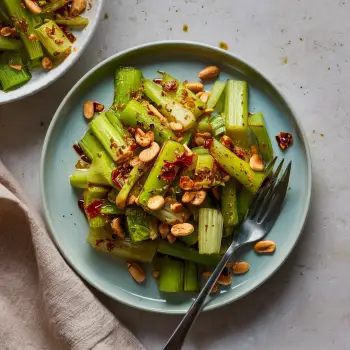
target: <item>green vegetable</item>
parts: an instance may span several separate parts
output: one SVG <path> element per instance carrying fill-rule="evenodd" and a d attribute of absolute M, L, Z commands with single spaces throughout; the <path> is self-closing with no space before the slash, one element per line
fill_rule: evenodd
<path fill-rule="evenodd" d="M 56 16 L 55 22 L 59 25 L 63 25 L 71 27 L 84 27 L 88 25 L 89 24 L 89 20 L 90 19 L 79 16 L 72 18 L 64 18 L 60 16 Z"/>
<path fill-rule="evenodd" d="M 22 42 L 19 40 L 11 38 L 4 37 L 0 36 L 0 51 L 15 51 L 19 50 L 22 46 Z"/>
<path fill-rule="evenodd" d="M 96 186 L 89 186 L 84 192 L 84 208 L 86 212 L 86 209 L 92 202 L 96 200 L 100 200 L 105 198 L 108 192 L 108 189 L 104 187 Z M 100 214 L 95 217 L 91 218 L 87 215 L 88 220 L 91 228 L 93 228 L 104 227 L 105 223 L 105 218 Z"/>
<path fill-rule="evenodd" d="M 89 129 L 85 134 L 83 138 L 79 141 L 79 145 L 83 151 L 86 156 L 91 160 L 93 160 L 97 154 L 98 153 L 104 151 L 104 149 L 102 145 L 99 141 L 94 135 L 92 131 Z"/>
<path fill-rule="evenodd" d="M 212 129 L 209 121 L 211 118 L 211 116 L 206 116 L 200 120 L 197 127 L 198 132 L 203 133 L 207 132 L 211 133 L 212 131 Z"/>
<path fill-rule="evenodd" d="M 274 157 L 274 153 L 270 137 L 267 131 L 265 124 L 263 113 L 259 112 L 249 116 L 248 120 L 248 124 L 250 129 L 255 137 L 258 144 L 259 150 L 264 162 L 268 163 L 272 161 Z"/>
<path fill-rule="evenodd" d="M 194 114 L 180 103 L 171 98 L 167 93 L 163 91 L 162 87 L 149 80 L 144 80 L 144 92 L 147 97 L 157 105 L 161 113 L 171 122 L 172 121 L 178 122 L 182 124 L 184 128 L 184 130 L 188 130 L 194 127 L 196 122 L 196 118 Z"/>
<path fill-rule="evenodd" d="M 221 258 L 221 255 L 215 254 L 210 255 L 206 254 L 201 254 L 196 250 L 192 248 L 186 246 L 182 243 L 176 242 L 172 244 L 168 242 L 164 241 L 160 241 L 158 248 L 159 253 L 175 257 L 181 259 L 191 261 L 200 264 L 211 266 L 216 266 L 219 262 Z"/>
<path fill-rule="evenodd" d="M 232 235 L 233 229 L 239 222 L 237 209 L 236 186 L 236 181 L 234 178 L 230 178 L 230 180 L 226 183 L 221 196 L 222 210 L 224 230 L 223 235 L 224 237 Z"/>
<path fill-rule="evenodd" d="M 82 188 L 87 188 L 89 184 L 112 186 L 114 187 L 115 185 L 112 180 L 112 173 L 116 168 L 116 166 L 112 159 L 104 152 L 99 152 L 93 160 L 89 168 L 76 170 L 70 177 L 70 182 L 73 187 Z"/>
<path fill-rule="evenodd" d="M 111 107 L 105 114 L 107 118 L 109 121 L 120 135 L 129 136 L 120 120 L 120 110 L 117 110 L 113 107 Z"/>
<path fill-rule="evenodd" d="M 198 240 L 198 229 L 197 225 L 195 221 L 191 221 L 190 223 L 194 226 L 195 230 L 190 235 L 184 236 L 179 237 L 179 239 L 183 242 L 188 246 L 192 246 L 196 244 L 197 244 Z"/>
<path fill-rule="evenodd" d="M 97 229 L 91 229 L 87 238 L 87 242 L 93 247 L 98 250 L 102 252 L 111 254 L 125 259 L 143 262 L 148 263 L 152 261 L 157 251 L 158 243 L 155 241 L 146 241 L 134 243 L 128 240 L 117 239 L 115 240 L 112 239 L 112 232 L 106 228 L 99 228 Z"/>
<path fill-rule="evenodd" d="M 212 133 L 214 137 L 218 137 L 226 133 L 225 120 L 225 119 L 222 115 L 218 114 L 210 119 L 210 124 L 212 131 Z"/>
<path fill-rule="evenodd" d="M 172 260 L 168 258 L 164 258 L 161 264 L 161 269 L 159 277 L 159 290 L 162 292 L 174 293 L 183 291 L 184 275 L 184 265 L 182 261 Z"/>
<path fill-rule="evenodd" d="M 223 217 L 220 211 L 215 209 L 204 208 L 199 210 L 199 219 L 198 240 L 199 254 L 219 254 L 223 232 Z"/>
<path fill-rule="evenodd" d="M 253 200 L 254 196 L 247 188 L 241 185 L 240 185 L 237 190 L 237 207 L 239 222 L 242 222 L 245 218 L 247 212 Z"/>
<path fill-rule="evenodd" d="M 72 0 L 54 0 L 56 1 L 52 1 L 46 5 L 42 7 L 42 13 L 52 13 L 67 5 Z"/>
<path fill-rule="evenodd" d="M 124 210 L 117 207 L 116 205 L 108 203 L 109 204 L 106 204 L 102 205 L 101 210 L 100 209 L 101 214 L 108 215 L 115 215 L 117 216 L 122 215 L 124 214 Z M 109 196 L 109 193 L 108 194 Z"/>
<path fill-rule="evenodd" d="M 195 175 L 200 177 L 202 179 L 201 181 L 204 188 L 208 188 L 211 187 L 213 180 L 214 158 L 209 154 L 198 154 L 198 158 L 196 164 Z"/>
<path fill-rule="evenodd" d="M 63 58 L 67 56 L 71 53 L 72 44 L 68 38 L 65 34 L 56 23 L 52 21 L 47 21 L 49 22 L 44 23 L 35 30 L 40 41 L 47 51 L 51 57 L 56 57 Z"/>
<path fill-rule="evenodd" d="M 184 291 L 187 292 L 195 292 L 199 290 L 198 275 L 197 266 L 195 263 L 188 261 L 185 262 L 184 277 Z"/>
<path fill-rule="evenodd" d="M 233 141 L 236 145 L 242 148 L 246 149 L 249 143 L 248 122 L 248 84 L 244 81 L 240 81 L 228 80 L 226 86 L 226 90 L 224 114 L 225 118 L 226 128 L 226 133 Z"/>
<path fill-rule="evenodd" d="M 211 154 L 225 171 L 229 173 L 229 175 L 235 178 L 243 185 L 248 188 L 251 193 L 256 193 L 260 187 L 266 176 L 266 174 L 262 172 L 256 172 L 251 169 L 249 164 L 240 158 L 235 154 L 229 150 L 223 145 L 221 143 L 214 139 L 211 145 L 209 150 Z"/>
<path fill-rule="evenodd" d="M 150 130 L 154 132 L 155 139 L 159 144 L 163 144 L 166 140 L 177 140 L 176 136 L 171 129 L 161 124 L 158 118 L 149 114 L 148 113 L 145 107 L 135 100 L 131 100 L 120 114 L 120 120 L 129 126 L 134 127 L 141 127 L 142 130 L 146 132 Z"/>
<path fill-rule="evenodd" d="M 159 195 L 164 196 L 168 189 L 171 183 L 168 181 L 162 179 L 162 170 L 166 168 L 163 161 L 171 162 L 175 161 L 179 155 L 183 154 L 184 150 L 183 146 L 177 142 L 171 141 L 166 141 L 163 146 L 155 163 L 149 174 L 143 189 L 139 197 L 139 205 L 146 207 L 149 199 L 154 196 Z"/>
<path fill-rule="evenodd" d="M 218 81 L 216 81 L 213 86 L 213 87 L 210 92 L 212 92 L 211 93 L 207 102 L 207 108 L 210 109 L 214 109 L 216 106 L 220 98 L 224 91 L 226 86 L 226 82 Z"/>

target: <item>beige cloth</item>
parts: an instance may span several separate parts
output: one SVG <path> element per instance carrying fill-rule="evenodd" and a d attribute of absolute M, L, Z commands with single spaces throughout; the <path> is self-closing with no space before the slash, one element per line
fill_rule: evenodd
<path fill-rule="evenodd" d="M 144 348 L 138 341 L 94 296 L 90 291 L 74 273 L 63 259 L 50 239 L 41 220 L 28 206 L 20 189 L 0 160 L 0 349 L 36 349 L 89 349 L 100 350 L 107 349 L 140 350 Z"/>

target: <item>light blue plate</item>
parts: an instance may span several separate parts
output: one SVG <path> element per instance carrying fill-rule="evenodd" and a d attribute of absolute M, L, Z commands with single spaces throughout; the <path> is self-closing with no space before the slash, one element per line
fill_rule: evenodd
<path fill-rule="evenodd" d="M 93 250 L 85 241 L 89 227 L 76 202 L 81 194 L 70 187 L 69 177 L 78 158 L 71 146 L 82 137 L 88 127 L 81 112 L 85 100 L 96 100 L 107 106 L 111 104 L 113 97 L 113 78 L 116 67 L 127 65 L 134 65 L 142 71 L 147 78 L 155 78 L 157 70 L 167 71 L 181 80 L 196 81 L 198 72 L 207 65 L 218 65 L 221 69 L 220 79 L 235 78 L 247 80 L 250 85 L 249 112 L 262 111 L 266 117 L 269 134 L 273 136 L 282 131 L 291 132 L 294 137 L 294 145 L 282 155 L 274 138 L 273 143 L 276 155 L 293 161 L 290 189 L 282 212 L 268 238 L 276 242 L 277 250 L 273 256 L 258 256 L 252 251 L 242 253 L 240 258 L 251 265 L 251 271 L 244 276 L 234 277 L 230 288 L 212 297 L 206 308 L 208 310 L 221 306 L 238 299 L 255 289 L 270 277 L 283 263 L 295 245 L 301 233 L 309 208 L 311 192 L 311 164 L 309 150 L 304 132 L 286 101 L 272 84 L 245 62 L 229 53 L 222 50 L 201 44 L 186 42 L 160 42 L 146 45 L 122 52 L 104 61 L 83 77 L 71 90 L 58 109 L 51 123 L 44 143 L 41 166 L 41 185 L 45 214 L 55 242 L 63 255 L 75 270 L 93 286 L 112 298 L 135 307 L 156 312 L 171 313 L 186 313 L 194 295 L 180 295 L 167 300 L 159 294 L 156 284 L 149 274 L 146 285 L 138 285 L 131 279 L 124 262 Z"/>

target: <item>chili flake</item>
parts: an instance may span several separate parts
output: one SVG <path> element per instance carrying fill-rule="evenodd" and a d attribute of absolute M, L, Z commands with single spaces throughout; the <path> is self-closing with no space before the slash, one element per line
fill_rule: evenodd
<path fill-rule="evenodd" d="M 280 132 L 280 134 L 275 136 L 281 150 L 284 150 L 291 146 L 293 142 L 293 138 L 292 134 L 285 132 Z"/>

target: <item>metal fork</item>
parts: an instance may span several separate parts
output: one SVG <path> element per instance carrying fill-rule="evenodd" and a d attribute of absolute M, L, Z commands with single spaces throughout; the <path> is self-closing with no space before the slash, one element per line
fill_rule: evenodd
<path fill-rule="evenodd" d="M 188 333 L 204 306 L 206 300 L 217 280 L 221 274 L 225 266 L 235 252 L 244 245 L 256 242 L 264 238 L 272 228 L 278 217 L 282 207 L 288 188 L 289 179 L 291 171 L 291 161 L 279 180 L 279 175 L 283 167 L 284 159 L 283 159 L 272 176 L 258 192 L 254 198 L 252 206 L 249 210 L 245 220 L 240 227 L 240 230 L 235 241 L 229 247 L 219 263 L 188 311 L 162 350 L 180 350 Z M 275 163 L 278 157 L 276 157 L 267 168 L 273 169 Z"/>

